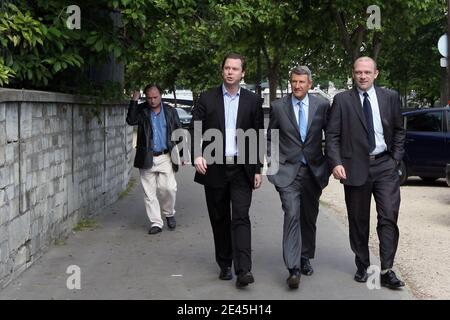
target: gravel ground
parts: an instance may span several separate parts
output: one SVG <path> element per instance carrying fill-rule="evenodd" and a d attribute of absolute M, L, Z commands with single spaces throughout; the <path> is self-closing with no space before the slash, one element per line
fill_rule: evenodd
<path fill-rule="evenodd" d="M 411 289 L 416 299 L 450 299 L 450 279 L 449 275 L 450 267 L 450 189 L 442 178 L 434 183 L 426 183 L 417 178 L 410 178 L 407 185 L 401 187 L 401 204 L 399 216 L 400 241 L 395 261 L 394 268 Z M 330 184 L 323 192 L 321 201 L 324 205 L 332 207 L 343 223 L 348 226 L 343 187 L 338 181 L 330 176 Z M 378 238 L 376 232 L 376 217 L 375 204 L 372 199 L 371 214 L 370 248 L 374 255 L 378 257 Z"/>

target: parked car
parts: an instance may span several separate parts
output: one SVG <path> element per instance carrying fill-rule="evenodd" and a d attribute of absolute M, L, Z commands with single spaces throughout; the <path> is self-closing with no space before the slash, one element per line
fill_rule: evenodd
<path fill-rule="evenodd" d="M 404 123 L 406 130 L 405 153 L 403 160 L 400 165 L 401 174 L 399 183 L 404 184 L 409 176 L 419 176 L 423 181 L 432 182 L 440 178 L 445 178 L 447 164 L 450 163 L 450 109 L 448 106 L 443 108 L 430 108 L 404 112 Z"/>
<path fill-rule="evenodd" d="M 191 122 L 192 114 L 184 109 L 178 107 L 176 108 L 175 108 L 178 114 L 182 127 L 187 128 Z"/>

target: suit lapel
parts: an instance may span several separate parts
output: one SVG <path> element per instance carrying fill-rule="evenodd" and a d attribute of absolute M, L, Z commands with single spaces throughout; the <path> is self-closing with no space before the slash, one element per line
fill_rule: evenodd
<path fill-rule="evenodd" d="M 358 91 L 357 90 L 355 86 L 352 91 L 350 93 L 351 97 L 354 101 L 351 104 L 363 125 L 363 126 L 367 132 L 368 131 L 365 117 L 363 113 L 363 109 L 359 95 Z"/>
<path fill-rule="evenodd" d="M 247 99 L 248 97 L 244 89 L 242 87 L 240 91 L 240 92 L 238 108 L 236 123 L 236 129 L 241 128 L 242 123 L 241 123 L 243 118 L 245 118 L 244 115 L 246 111 L 247 111 L 245 106 L 248 106 Z"/>
<path fill-rule="evenodd" d="M 318 105 L 316 101 L 312 96 L 308 94 L 309 102 L 308 118 L 307 129 L 307 136 L 309 135 L 311 124 L 316 112 L 318 108 Z M 306 137 L 305 140 L 306 142 Z"/>
<path fill-rule="evenodd" d="M 224 99 L 223 94 L 222 87 L 219 87 L 217 91 L 217 114 L 219 122 L 221 132 L 224 134 L 225 134 L 225 116 L 224 103 Z"/>
<path fill-rule="evenodd" d="M 389 125 L 388 121 L 389 117 L 388 112 L 389 112 L 388 107 L 389 105 L 387 97 L 378 87 L 375 87 L 377 97 L 380 116 L 383 128 L 383 131 L 386 132 L 386 129 Z"/>
<path fill-rule="evenodd" d="M 294 127 L 297 132 L 298 136 L 299 137 L 300 137 L 300 133 L 294 110 L 292 103 L 292 97 L 290 93 L 286 98 L 283 109 L 285 112 L 287 117 L 290 121 L 291 123 Z"/>

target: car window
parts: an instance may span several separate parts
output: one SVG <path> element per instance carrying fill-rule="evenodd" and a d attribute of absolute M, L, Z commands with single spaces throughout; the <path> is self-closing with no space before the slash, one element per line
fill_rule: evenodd
<path fill-rule="evenodd" d="M 447 132 L 450 132 L 450 111 L 447 111 L 447 123 L 448 121 L 447 128 Z"/>
<path fill-rule="evenodd" d="M 176 108 L 176 112 L 177 111 L 179 115 L 188 115 L 188 113 L 184 110 L 180 108 Z"/>
<path fill-rule="evenodd" d="M 410 131 L 431 132 L 442 132 L 442 124 L 443 112 L 428 112 L 414 115 L 407 116 L 406 129 Z"/>

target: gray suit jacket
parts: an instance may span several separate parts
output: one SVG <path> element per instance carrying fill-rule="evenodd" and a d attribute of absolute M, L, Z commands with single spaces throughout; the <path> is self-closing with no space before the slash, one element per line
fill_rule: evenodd
<path fill-rule="evenodd" d="M 267 135 L 267 149 L 269 166 L 273 166 L 277 156 L 273 151 L 274 145 L 271 151 L 271 144 L 275 134 L 274 130 L 278 128 L 279 142 L 278 156 L 279 158 L 279 171 L 272 175 L 268 174 L 268 180 L 275 185 L 279 187 L 285 187 L 291 184 L 295 178 L 301 164 L 302 155 L 304 156 L 317 182 L 322 189 L 326 187 L 331 173 L 322 146 L 322 131 L 326 130 L 329 107 L 329 103 L 323 99 L 309 94 L 309 107 L 307 131 L 305 142 L 303 143 L 300 138 L 300 133 L 292 105 L 291 94 L 286 96 L 271 103 L 269 125 Z"/>

